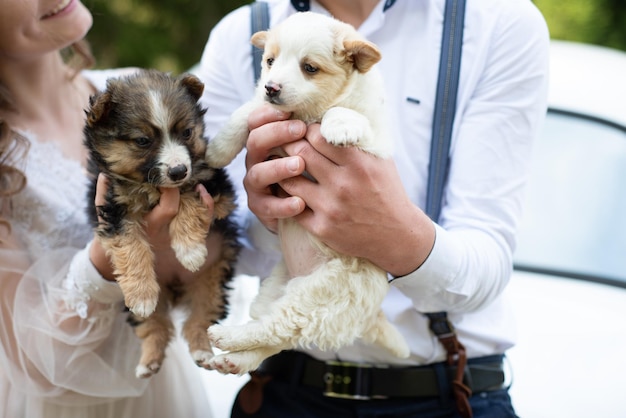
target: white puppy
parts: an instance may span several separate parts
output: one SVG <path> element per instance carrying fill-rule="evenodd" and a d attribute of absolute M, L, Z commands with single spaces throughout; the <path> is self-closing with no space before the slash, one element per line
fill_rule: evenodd
<path fill-rule="evenodd" d="M 268 278 L 262 281 L 260 291 L 251 308 L 252 321 L 244 325 L 229 327 L 214 324 L 208 330 L 213 346 L 228 352 L 212 358 L 210 366 L 222 372 L 242 374 L 257 368 L 264 359 L 285 349 L 315 345 L 323 350 L 335 350 L 360 338 L 367 342 L 381 345 L 398 357 L 408 357 L 409 349 L 401 334 L 388 322 L 381 309 L 381 303 L 388 290 L 387 273 L 365 259 L 345 256 L 334 251 L 309 234 L 291 218 L 278 223 L 283 259 Z M 382 81 L 374 66 L 381 58 L 377 47 L 364 39 L 349 25 L 323 15 L 308 12 L 295 14 L 274 28 L 254 34 L 250 42 L 264 50 L 262 72 L 254 98 L 235 112 L 226 126 L 210 141 L 206 156 L 211 166 L 220 167 L 227 165 L 244 147 L 248 135 L 247 118 L 251 111 L 266 102 L 308 123 L 321 122 L 321 133 L 328 142 L 340 146 L 351 145 L 382 158 L 390 156 L 389 136 L 386 131 Z"/>

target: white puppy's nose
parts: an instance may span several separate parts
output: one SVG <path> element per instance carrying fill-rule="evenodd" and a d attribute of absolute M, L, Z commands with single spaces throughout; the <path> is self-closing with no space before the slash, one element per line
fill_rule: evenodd
<path fill-rule="evenodd" d="M 266 83 L 265 87 L 266 91 L 266 95 L 271 98 L 274 98 L 280 95 L 281 88 L 280 84 L 270 81 Z"/>

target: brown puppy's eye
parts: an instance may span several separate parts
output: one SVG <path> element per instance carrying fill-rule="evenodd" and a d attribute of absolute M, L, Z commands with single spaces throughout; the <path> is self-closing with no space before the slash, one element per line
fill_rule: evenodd
<path fill-rule="evenodd" d="M 303 66 L 304 70 L 308 73 L 311 74 L 315 74 L 319 69 L 310 64 L 306 63 Z"/>
<path fill-rule="evenodd" d="M 135 139 L 135 143 L 140 147 L 142 148 L 146 148 L 150 146 L 152 144 L 152 140 L 150 138 L 146 137 L 139 137 Z"/>
<path fill-rule="evenodd" d="M 190 128 L 186 129 L 181 133 L 181 135 L 182 139 L 187 140 L 191 138 L 192 134 L 192 129 Z"/>
<path fill-rule="evenodd" d="M 268 58 L 266 61 L 267 66 L 270 67 L 272 66 L 274 62 L 274 58 Z"/>

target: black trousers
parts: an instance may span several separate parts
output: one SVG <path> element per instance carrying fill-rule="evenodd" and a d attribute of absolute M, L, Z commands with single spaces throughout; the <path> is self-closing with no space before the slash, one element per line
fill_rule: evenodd
<path fill-rule="evenodd" d="M 264 369 L 266 373 L 254 373 L 250 381 L 239 393 L 234 403 L 231 416 L 235 418 L 255 417 L 260 418 L 392 418 L 418 417 L 425 418 L 460 418 L 452 393 L 449 379 L 445 373 L 437 373 L 437 381 L 440 389 L 437 396 L 405 397 L 390 397 L 386 399 L 355 400 L 324 396 L 322 388 L 299 383 L 308 379 L 301 379 L 301 363 L 311 358 L 301 353 L 290 352 L 288 356 L 276 357 L 280 361 Z M 516 417 L 507 388 L 501 388 L 505 385 L 501 379 L 500 385 L 491 386 L 485 391 L 476 390 L 469 399 L 474 418 L 511 418 Z M 502 356 L 492 356 L 484 358 L 469 360 L 473 363 L 493 362 L 493 357 L 502 361 Z M 421 366 L 441 370 L 446 366 L 441 364 L 430 366 Z M 402 385 L 410 385 L 415 381 L 411 379 L 409 384 L 403 381 Z M 477 388 L 483 387 L 474 378 Z"/>
<path fill-rule="evenodd" d="M 263 387 L 263 398 L 261 407 L 255 414 L 248 414 L 243 411 L 239 403 L 239 396 L 234 402 L 231 417 L 236 418 L 254 417 L 259 418 L 393 418 L 461 418 L 456 411 L 454 401 L 443 402 L 438 398 L 404 399 L 370 400 L 365 401 L 331 398 L 323 396 L 320 390 L 302 386 L 293 386 L 286 382 L 276 381 L 270 381 Z M 507 389 L 501 390 L 474 394 L 470 399 L 474 418 L 516 418 Z"/>

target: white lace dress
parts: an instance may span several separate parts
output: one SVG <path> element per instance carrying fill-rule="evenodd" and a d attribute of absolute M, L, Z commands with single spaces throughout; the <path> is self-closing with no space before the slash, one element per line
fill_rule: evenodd
<path fill-rule="evenodd" d="M 65 158 L 52 142 L 41 142 L 26 133 L 31 145 L 24 168 L 29 183 L 24 191 L 11 199 L 12 208 L 10 221 L 14 232 L 24 245 L 24 250 L 0 249 L 0 418 L 77 417 L 99 418 L 184 417 L 210 417 L 211 413 L 202 383 L 202 373 L 210 373 L 196 367 L 181 338 L 170 346 L 163 367 L 157 375 L 148 380 L 137 379 L 133 373 L 140 355 L 140 342 L 126 321 L 126 315 L 123 311 L 123 297 L 116 283 L 103 280 L 88 260 L 88 247 L 93 235 L 85 212 L 87 185 L 84 169 L 78 162 Z M 94 71 L 84 73 L 98 88 L 102 88 L 111 72 Z"/>

